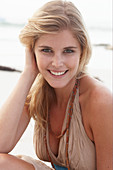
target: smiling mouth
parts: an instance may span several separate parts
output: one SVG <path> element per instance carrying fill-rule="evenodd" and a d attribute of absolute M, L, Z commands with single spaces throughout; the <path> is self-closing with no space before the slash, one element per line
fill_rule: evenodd
<path fill-rule="evenodd" d="M 60 72 L 62 71 L 58 72 L 59 71 L 55 72 L 50 70 L 48 70 L 51 74 L 57 76 L 61 76 L 67 73 L 68 70 L 64 71 Z"/>

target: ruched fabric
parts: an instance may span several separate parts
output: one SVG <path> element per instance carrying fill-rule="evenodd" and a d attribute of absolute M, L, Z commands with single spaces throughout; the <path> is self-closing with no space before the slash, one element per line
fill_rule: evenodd
<path fill-rule="evenodd" d="M 69 161 L 70 169 L 73 170 L 96 170 L 96 160 L 95 147 L 94 143 L 90 140 L 85 131 L 85 130 L 82 119 L 82 115 L 79 102 L 79 89 L 77 89 L 77 94 L 76 92 L 73 108 L 73 113 L 70 125 L 69 134 L 69 146 L 68 150 L 69 154 Z M 66 134 L 61 138 L 59 144 L 58 155 L 57 157 L 53 154 L 49 145 L 49 135 L 48 128 L 47 126 L 46 133 L 47 143 L 49 154 L 50 155 L 53 162 L 55 164 L 59 166 L 66 167 L 66 155 L 65 157 L 66 149 Z M 34 128 L 34 145 L 36 153 L 39 159 L 43 160 L 44 161 L 49 161 L 48 156 L 45 145 L 44 138 L 44 130 L 39 128 L 37 132 Z M 68 111 L 69 103 L 68 101 L 65 118 L 63 124 L 62 131 L 64 130 L 66 126 L 67 117 Z"/>

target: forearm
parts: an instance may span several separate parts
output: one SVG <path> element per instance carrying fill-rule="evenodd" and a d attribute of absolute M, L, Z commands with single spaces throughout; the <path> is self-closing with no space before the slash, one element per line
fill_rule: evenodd
<path fill-rule="evenodd" d="M 22 114 L 23 110 L 27 95 L 33 82 L 35 78 L 31 75 L 30 74 L 29 72 L 25 71 L 21 74 L 21 75 L 19 80 L 18 80 L 17 84 L 12 92 L 0 110 L 0 149 L 5 145 L 3 144 L 11 145 L 11 144 L 15 138 Z"/>

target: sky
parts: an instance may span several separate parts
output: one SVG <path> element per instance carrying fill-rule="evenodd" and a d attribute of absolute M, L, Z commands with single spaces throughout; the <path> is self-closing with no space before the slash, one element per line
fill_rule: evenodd
<path fill-rule="evenodd" d="M 0 0 L 0 18 L 5 18 L 9 21 L 17 23 L 20 23 L 27 22 L 28 18 L 30 18 L 35 11 L 44 4 L 50 0 Z M 78 8 L 81 12 L 85 21 L 86 22 L 91 23 L 96 22 L 94 23 L 100 24 L 100 22 L 104 25 L 105 23 L 111 27 L 112 23 L 112 0 L 71 0 Z"/>

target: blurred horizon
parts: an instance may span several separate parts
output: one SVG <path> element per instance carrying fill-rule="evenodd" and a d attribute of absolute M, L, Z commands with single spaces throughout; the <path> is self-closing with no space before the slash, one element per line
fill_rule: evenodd
<path fill-rule="evenodd" d="M 84 0 L 86 1 L 80 0 L 71 0 L 80 11 L 82 15 L 87 27 L 94 29 L 98 27 L 98 28 L 103 29 L 112 29 L 112 0 Z M 4 1 L 0 0 L 1 1 L 0 6 L 0 25 L 5 25 L 20 26 L 24 25 L 27 21 L 33 14 L 34 12 L 44 4 L 47 2 L 51 1 L 49 0 L 40 0 L 42 1 L 34 0 L 18 0 L 20 1 L 12 0 L 9 1 L 5 0 Z"/>

